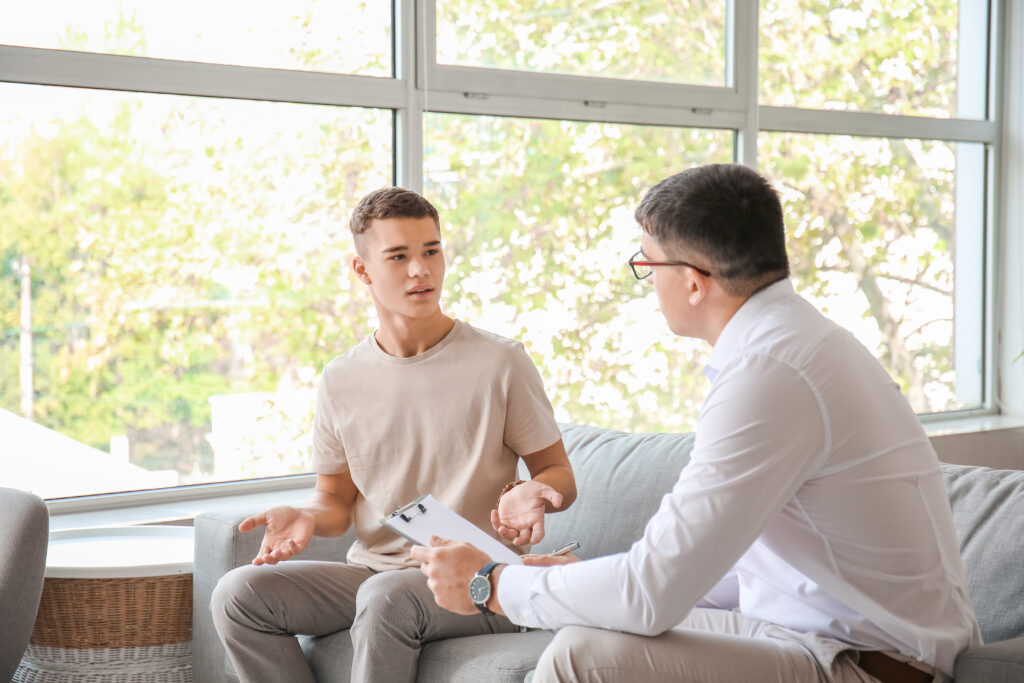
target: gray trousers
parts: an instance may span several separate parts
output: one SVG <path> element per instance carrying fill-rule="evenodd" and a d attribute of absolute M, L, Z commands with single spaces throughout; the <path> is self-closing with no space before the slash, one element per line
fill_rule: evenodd
<path fill-rule="evenodd" d="M 628 681 L 632 683 L 741 683 L 747 681 L 785 683 L 878 683 L 877 679 L 862 671 L 857 665 L 858 651 L 827 637 L 793 632 L 774 625 L 748 618 L 737 612 L 711 609 L 695 609 L 682 623 L 659 636 L 649 637 L 580 626 L 563 627 L 541 656 L 532 683 L 588 683 Z M 936 683 L 948 680 L 941 674 L 934 674 Z M 903 661 L 910 659 L 894 655 Z"/>
<path fill-rule="evenodd" d="M 364 567 L 337 562 L 292 561 L 271 565 L 238 567 L 221 578 L 211 598 L 211 611 L 216 628 L 242 683 L 314 683 L 313 675 L 294 635 L 325 635 L 349 629 L 354 652 L 351 680 L 366 683 L 415 681 L 421 644 L 432 640 L 471 635 L 512 632 L 518 629 L 504 617 L 479 615 L 459 616 L 437 606 L 421 572 L 414 568 L 376 573 Z"/>

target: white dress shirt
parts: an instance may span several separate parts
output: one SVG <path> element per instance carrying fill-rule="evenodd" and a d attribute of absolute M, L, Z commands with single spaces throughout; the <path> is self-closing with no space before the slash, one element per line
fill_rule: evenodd
<path fill-rule="evenodd" d="M 861 649 L 897 651 L 951 675 L 956 654 L 980 641 L 938 460 L 917 418 L 891 378 L 862 345 L 797 295 L 788 280 L 781 280 L 751 297 L 728 322 L 714 348 L 706 371 L 713 384 L 699 418 L 691 460 L 646 527 L 643 537 L 625 553 L 557 567 L 504 567 L 497 590 L 501 606 L 513 623 L 543 628 L 583 625 L 656 636 L 679 623 L 694 606 L 739 608 L 744 615 L 804 633 L 822 634 Z"/>

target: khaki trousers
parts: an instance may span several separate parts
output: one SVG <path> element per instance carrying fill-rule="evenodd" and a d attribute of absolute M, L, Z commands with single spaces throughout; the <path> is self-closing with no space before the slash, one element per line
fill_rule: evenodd
<path fill-rule="evenodd" d="M 353 661 L 349 680 L 370 683 L 399 683 L 416 679 L 419 651 L 423 643 L 444 638 L 519 631 L 506 617 L 481 615 L 461 616 L 437 607 L 424 575 L 417 569 L 405 569 L 376 573 L 364 567 L 335 562 L 293 560 L 273 565 L 239 567 L 221 578 L 210 601 L 214 624 L 242 683 L 313 683 L 314 676 L 294 635 L 325 635 L 348 629 L 353 644 Z"/>
<path fill-rule="evenodd" d="M 775 625 L 750 619 L 737 612 L 711 609 L 695 609 L 682 623 L 659 636 L 648 637 L 587 627 L 571 626 L 560 629 L 538 663 L 532 683 L 588 683 L 609 682 L 652 683 L 656 682 L 719 683 L 767 682 L 788 683 L 877 683 L 877 679 L 860 670 L 856 665 L 857 651 L 831 638 L 792 632 Z"/>

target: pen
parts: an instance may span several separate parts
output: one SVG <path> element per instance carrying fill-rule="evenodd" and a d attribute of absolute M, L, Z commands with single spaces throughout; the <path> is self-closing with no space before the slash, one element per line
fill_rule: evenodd
<path fill-rule="evenodd" d="M 578 542 L 575 540 L 561 547 L 556 550 L 546 554 L 545 556 L 552 557 L 559 556 L 567 554 L 572 551 L 578 549 L 580 546 Z"/>

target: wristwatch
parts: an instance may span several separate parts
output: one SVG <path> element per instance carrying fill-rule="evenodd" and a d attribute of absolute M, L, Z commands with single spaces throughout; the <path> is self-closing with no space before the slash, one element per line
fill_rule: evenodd
<path fill-rule="evenodd" d="M 490 578 L 490 573 L 501 563 L 493 562 L 489 562 L 474 575 L 469 584 L 469 591 L 471 599 L 481 613 L 492 617 L 495 613 L 487 608 L 487 603 L 492 593 L 492 586 Z"/>

